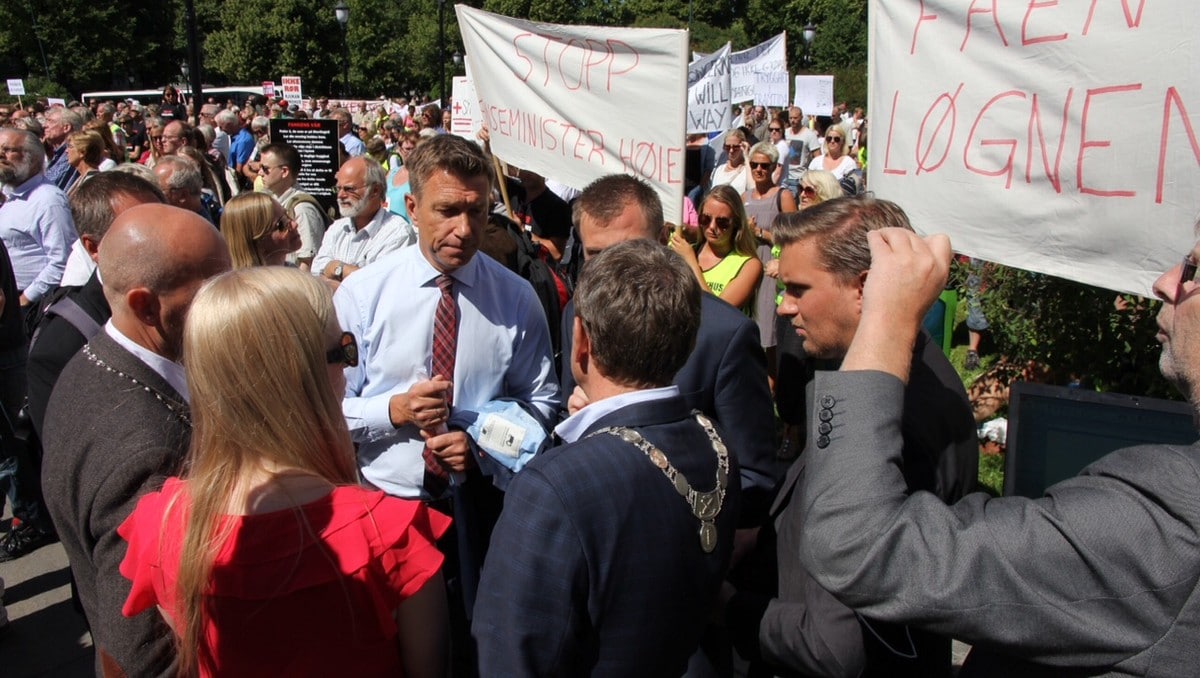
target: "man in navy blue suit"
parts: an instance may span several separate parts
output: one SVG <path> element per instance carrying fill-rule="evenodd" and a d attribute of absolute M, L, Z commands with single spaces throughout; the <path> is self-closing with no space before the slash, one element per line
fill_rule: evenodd
<path fill-rule="evenodd" d="M 695 347 L 674 380 L 690 407 L 700 410 L 720 424 L 740 468 L 743 497 L 739 527 L 757 527 L 766 517 L 774 488 L 784 469 L 775 462 L 773 405 L 768 384 L 766 362 L 755 323 L 739 311 L 711 294 L 701 295 L 701 320 Z M 590 183 L 574 203 L 573 219 L 587 260 L 613 244 L 636 238 L 665 244 L 667 235 L 661 202 L 651 186 L 629 175 L 608 175 Z M 578 389 L 570 370 L 571 330 L 575 312 L 573 301 L 563 310 L 562 339 L 563 345 L 560 393 L 568 413 L 573 413 L 588 402 Z"/>
<path fill-rule="evenodd" d="M 613 246 L 591 258 L 580 279 L 571 329 L 570 369 L 588 404 L 555 428 L 565 444 L 534 458 L 510 484 L 503 511 L 491 538 L 494 556 L 485 563 L 472 629 L 478 645 L 480 664 L 488 674 L 510 676 L 681 676 L 697 646 L 731 555 L 740 492 L 737 464 L 710 418 L 692 409 L 672 381 L 692 351 L 700 324 L 702 292 L 685 264 L 670 250 L 640 238 Z"/>

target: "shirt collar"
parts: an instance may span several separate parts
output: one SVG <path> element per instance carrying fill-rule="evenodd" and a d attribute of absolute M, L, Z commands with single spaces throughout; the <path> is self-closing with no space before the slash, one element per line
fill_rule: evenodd
<path fill-rule="evenodd" d="M 162 356 L 152 352 L 130 339 L 118 329 L 110 318 L 105 326 L 106 333 L 117 343 L 145 364 L 162 378 L 181 395 L 185 403 L 190 403 L 190 398 L 188 390 L 184 368 L 178 363 L 169 360 Z"/>
<path fill-rule="evenodd" d="M 555 433 L 564 441 L 568 443 L 576 442 L 590 427 L 602 418 L 619 409 L 635 404 L 667 399 L 679 395 L 680 391 L 675 384 L 665 387 L 633 391 L 604 399 L 588 405 L 563 421 L 555 429 Z"/>
<path fill-rule="evenodd" d="M 16 186 L 6 186 L 8 196 L 16 198 L 25 198 L 41 185 L 48 182 L 44 174 L 39 172 L 21 184 Z"/>
<path fill-rule="evenodd" d="M 467 287 L 474 287 L 479 273 L 479 265 L 478 261 L 481 254 L 478 250 L 468 263 L 449 273 L 456 283 L 461 283 Z M 410 249 L 416 250 L 420 272 L 418 278 L 424 286 L 433 283 L 442 273 L 433 266 L 426 257 L 422 244 L 419 242 Z"/>

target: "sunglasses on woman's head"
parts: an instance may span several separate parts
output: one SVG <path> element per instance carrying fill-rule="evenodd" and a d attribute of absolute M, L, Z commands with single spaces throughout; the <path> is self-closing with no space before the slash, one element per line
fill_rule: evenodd
<path fill-rule="evenodd" d="M 339 344 L 336 348 L 329 350 L 326 354 L 327 363 L 331 365 L 341 363 L 348 367 L 356 367 L 359 363 L 359 356 L 357 343 L 354 335 L 349 332 L 342 332 Z"/>

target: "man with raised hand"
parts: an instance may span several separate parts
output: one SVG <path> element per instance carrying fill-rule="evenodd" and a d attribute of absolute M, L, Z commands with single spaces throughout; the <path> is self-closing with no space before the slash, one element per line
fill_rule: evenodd
<path fill-rule="evenodd" d="M 1200 445 L 1145 445 L 1114 451 L 1072 478 L 1051 486 L 1040 500 L 972 494 L 949 507 L 925 491 L 908 495 L 901 471 L 901 418 L 904 387 L 910 375 L 911 351 L 925 312 L 944 287 L 950 256 L 949 242 L 943 235 L 923 239 L 908 231 L 888 229 L 869 234 L 872 264 L 864 286 L 862 322 L 839 372 L 818 373 L 814 392 L 832 427 L 810 456 L 802 497 L 806 520 L 798 556 L 820 584 L 853 609 L 874 618 L 917 625 L 968 642 L 976 648 L 959 675 L 1194 675 L 1200 659 L 1196 628 L 1200 625 Z M 1158 316 L 1161 372 L 1196 406 L 1200 399 L 1200 291 L 1195 280 L 1200 241 L 1179 265 L 1164 273 L 1153 286 L 1163 304 Z"/>

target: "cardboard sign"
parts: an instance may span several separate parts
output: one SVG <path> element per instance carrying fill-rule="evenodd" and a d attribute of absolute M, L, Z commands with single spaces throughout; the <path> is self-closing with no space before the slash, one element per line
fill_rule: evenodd
<path fill-rule="evenodd" d="M 502 159 L 568 185 L 582 187 L 594 179 L 614 173 L 629 173 L 648 181 L 660 195 L 667 220 L 678 222 L 682 213 L 687 75 L 687 32 L 682 30 L 568 26 L 528 22 L 457 5 L 456 12 L 477 94 L 479 111 L 489 131 L 493 150 Z"/>
<path fill-rule="evenodd" d="M 478 112 L 478 97 L 469 78 L 465 76 L 454 76 L 452 84 L 451 126 L 449 132 L 474 141 L 478 140 L 477 134 L 482 129 L 482 119 Z"/>
<path fill-rule="evenodd" d="M 302 103 L 302 85 L 300 76 L 282 76 L 283 98 L 290 104 L 294 103 L 298 105 Z"/>
<path fill-rule="evenodd" d="M 870 9 L 870 187 L 878 196 L 898 201 L 919 231 L 948 233 L 957 252 L 1120 291 L 1147 294 L 1157 276 L 1177 263 L 1195 242 L 1193 229 L 1200 204 L 1200 54 L 1195 0 L 985 3 L 942 0 L 902 3 L 873 0 Z"/>
<path fill-rule="evenodd" d="M 805 115 L 832 115 L 834 103 L 834 76 L 795 76 L 795 90 L 793 105 L 800 107 Z"/>
<path fill-rule="evenodd" d="M 782 33 L 748 49 L 730 54 L 732 74 L 732 97 L 734 104 L 752 100 L 756 105 L 784 107 L 788 105 L 788 75 L 786 49 L 786 33 Z"/>
<path fill-rule="evenodd" d="M 24 96 L 26 92 L 25 91 L 23 81 L 22 79 L 7 79 L 8 94 L 12 96 Z"/>
<path fill-rule="evenodd" d="M 730 45 L 728 42 L 721 50 L 693 62 L 688 67 L 688 87 L 687 132 L 690 134 L 729 130 L 732 119 L 731 95 Z"/>

